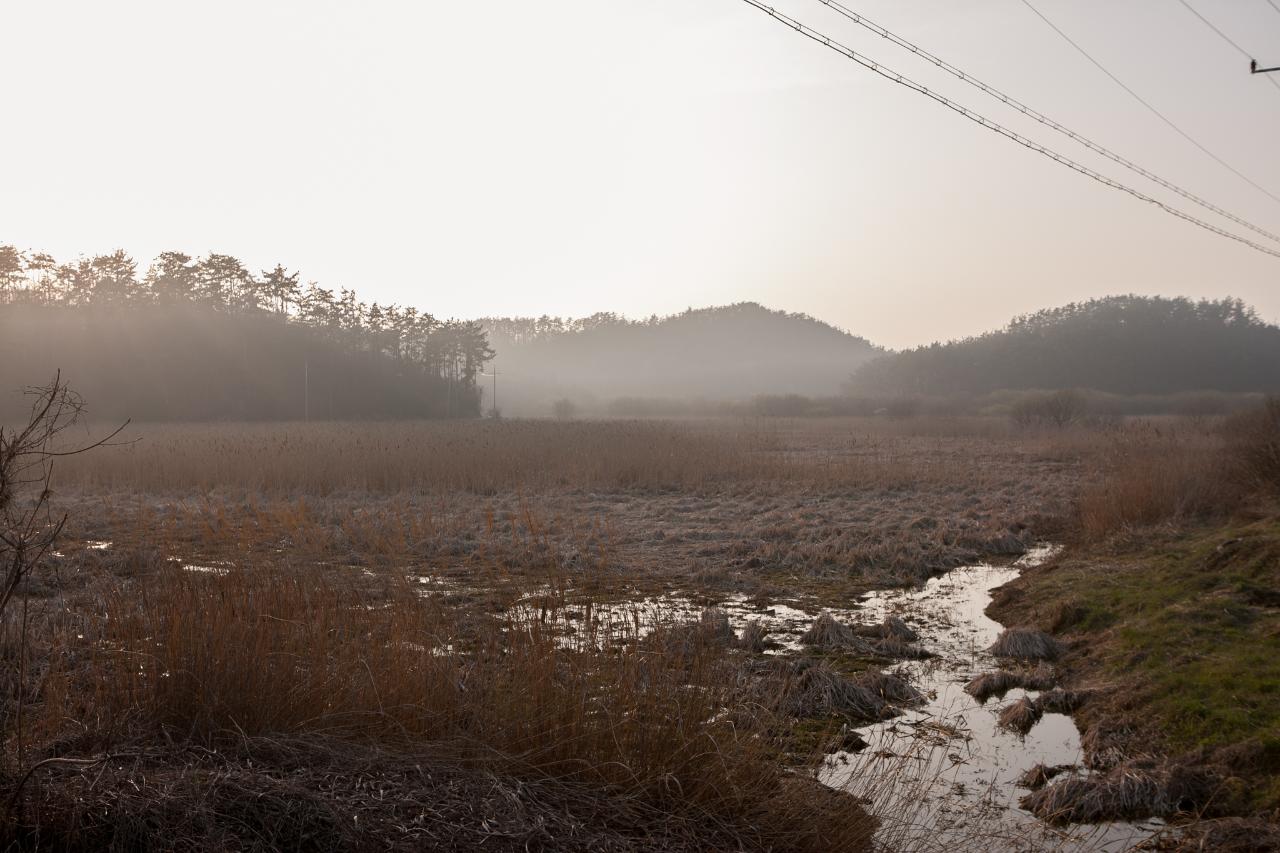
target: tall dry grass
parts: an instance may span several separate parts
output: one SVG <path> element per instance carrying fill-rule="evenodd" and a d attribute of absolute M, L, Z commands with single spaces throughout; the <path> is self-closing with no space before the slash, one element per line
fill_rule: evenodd
<path fill-rule="evenodd" d="M 1078 516 L 1081 532 L 1090 537 L 1104 536 L 1123 529 L 1169 522 L 1214 518 L 1230 514 L 1280 470 L 1279 460 L 1275 469 L 1269 468 L 1270 459 L 1280 460 L 1280 408 L 1270 404 L 1266 408 L 1227 420 L 1207 423 L 1197 419 L 1151 424 L 1112 434 L 1106 452 L 1097 456 L 1097 472 L 1082 488 L 1078 502 Z"/>
<path fill-rule="evenodd" d="M 254 739 L 322 738 L 401 751 L 422 751 L 501 776 L 579 785 L 723 832 L 748 848 L 783 850 L 860 850 L 866 848 L 873 824 L 851 798 L 816 796 L 817 789 L 786 769 L 773 735 L 779 724 L 735 694 L 733 664 L 723 649 L 700 643 L 674 654 L 639 639 L 632 624 L 585 626 L 566 643 L 562 616 L 553 610 L 498 616 L 450 609 L 399 583 L 377 589 L 320 585 L 306 575 L 267 571 L 206 574 L 162 569 L 143 586 L 121 587 L 107 596 L 98 614 L 66 640 L 65 664 L 45 679 L 44 714 L 50 734 L 71 719 L 82 745 L 93 739 L 116 750 L 162 744 L 218 749 Z"/>
<path fill-rule="evenodd" d="M 249 493 L 326 495 L 338 492 L 470 492 L 489 495 L 502 491 L 562 489 L 643 489 L 696 491 L 724 486 L 755 488 L 781 483 L 806 487 L 896 488 L 919 483 L 966 483 L 980 480 L 994 449 L 989 442 L 1015 440 L 998 424 L 943 423 L 907 426 L 870 418 L 813 423 L 727 419 L 700 421 L 502 421 L 471 422 L 169 425 L 133 425 L 122 445 L 68 461 L 58 475 L 63 488 L 156 493 L 231 490 Z"/>

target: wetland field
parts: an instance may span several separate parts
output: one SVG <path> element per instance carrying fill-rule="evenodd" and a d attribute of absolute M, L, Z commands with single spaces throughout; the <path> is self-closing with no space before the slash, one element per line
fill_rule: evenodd
<path fill-rule="evenodd" d="M 106 446 L 53 460 L 47 517 L 67 521 L 14 585 L 3 642 L 6 832 L 17 849 L 106 850 L 958 850 L 1270 849 L 1280 794 L 1276 700 L 1280 534 L 1273 499 L 1251 474 L 1241 418 L 1165 417 L 1028 428 L 998 417 L 835 418 L 130 425 Z M 78 425 L 58 441 L 90 440 L 105 431 Z M 9 508 L 35 499 L 18 487 Z"/>

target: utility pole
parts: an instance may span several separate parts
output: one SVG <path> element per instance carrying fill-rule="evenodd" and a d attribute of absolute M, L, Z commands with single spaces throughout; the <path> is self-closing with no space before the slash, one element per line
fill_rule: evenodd
<path fill-rule="evenodd" d="M 1250 69 L 1251 74 L 1265 73 L 1280 72 L 1280 66 L 1268 68 L 1259 68 L 1256 60 L 1251 60 Z"/>
<path fill-rule="evenodd" d="M 304 358 L 304 422 L 309 422 L 309 356 Z"/>
<path fill-rule="evenodd" d="M 491 409 L 496 413 L 498 409 L 497 404 L 497 380 L 499 372 L 495 366 L 492 373 L 480 373 L 480 376 L 493 379 L 492 388 L 492 400 Z"/>

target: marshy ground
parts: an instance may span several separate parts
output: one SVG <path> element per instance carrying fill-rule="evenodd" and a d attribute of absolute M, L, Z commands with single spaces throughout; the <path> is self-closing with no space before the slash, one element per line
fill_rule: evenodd
<path fill-rule="evenodd" d="M 1058 687 L 1091 691 L 1074 711 L 1086 730 L 1083 762 L 1104 773 L 1123 767 L 1163 785 L 1150 814 L 1104 809 L 1089 819 L 1197 819 L 1257 821 L 1275 813 L 1274 716 L 1266 716 L 1274 663 L 1275 551 L 1257 550 L 1275 516 L 1249 497 L 1256 518 L 1220 540 L 1246 542 L 1252 568 L 1208 568 L 1170 556 L 1190 536 L 1214 537 L 1223 508 L 1245 501 L 1222 475 L 1222 424 L 1185 418 L 1028 431 L 1001 419 L 863 419 L 136 426 L 130 443 L 58 462 L 55 497 L 70 518 L 58 548 L 23 591 L 25 633 L 11 630 L 4 647 L 10 827 L 21 845 L 67 849 L 470 849 L 482 841 L 492 849 L 868 849 L 877 826 L 910 822 L 815 781 L 828 756 L 857 753 L 856 731 L 913 705 L 911 686 L 893 674 L 916 653 L 913 642 L 858 608 L 867 591 L 913 586 L 959 565 L 1013 559 L 1041 540 L 1065 543 L 1064 555 L 1026 574 L 996 600 L 1000 622 L 1046 630 L 1066 646 L 1051 668 Z M 824 610 L 835 614 L 837 643 L 799 641 Z M 1235 746 L 1256 757 L 1252 770 L 1224 773 L 1219 750 Z M 1235 693 L 1204 675 L 1219 668 L 1210 651 L 1231 661 Z M 1173 760 L 1201 775 L 1177 777 L 1187 796 L 1168 801 Z M 1202 743 L 1185 721 L 1197 716 L 1222 736 Z M 1199 710 L 1163 704 L 1191 684 Z M 1224 608 L 1190 606 L 1204 590 L 1223 597 Z M 926 631 L 927 614 L 905 612 L 908 630 Z M 1126 665 L 1150 677 L 1133 690 Z"/>

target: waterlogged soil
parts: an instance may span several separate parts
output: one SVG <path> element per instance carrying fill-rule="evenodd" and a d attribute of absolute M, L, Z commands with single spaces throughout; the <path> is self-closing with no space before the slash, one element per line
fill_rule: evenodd
<path fill-rule="evenodd" d="M 1052 554 L 1051 547 L 1038 547 L 1010 566 L 975 565 L 961 568 L 929 581 L 922 589 L 878 592 L 861 601 L 861 620 L 874 623 L 889 615 L 901 616 L 920 636 L 919 645 L 935 655 L 927 660 L 906 662 L 898 669 L 924 693 L 927 701 L 895 718 L 859 730 L 868 746 L 856 754 L 835 754 L 822 774 L 823 782 L 865 798 L 882 822 L 881 839 L 888 847 L 945 851 L 959 849 L 1109 851 L 1128 850 L 1160 830 L 1159 821 L 1053 828 L 1018 806 L 1018 799 L 1028 791 L 1017 786 L 1018 777 L 1036 765 L 1069 766 L 1084 774 L 1079 730 L 1070 716 L 1046 713 L 1025 736 L 1003 729 L 997 723 L 1000 709 L 1024 696 L 1035 698 L 1038 692 L 1017 689 L 981 704 L 962 689 L 975 676 L 1000 668 L 1001 662 L 987 651 L 1004 626 L 984 615 L 993 591 Z M 863 790 L 860 779 L 879 779 L 875 790 Z M 887 773 L 896 784 L 883 785 Z"/>

